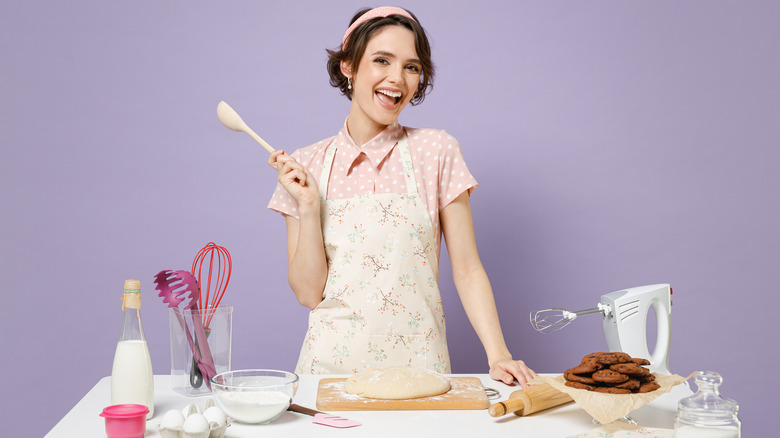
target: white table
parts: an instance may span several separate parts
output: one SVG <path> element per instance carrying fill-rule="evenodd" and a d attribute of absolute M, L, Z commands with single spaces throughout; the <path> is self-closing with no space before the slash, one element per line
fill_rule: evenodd
<path fill-rule="evenodd" d="M 525 417 L 519 417 L 513 414 L 499 418 L 493 418 L 484 410 L 392 411 L 346 411 L 333 413 L 360 422 L 361 426 L 343 430 L 311 423 L 312 417 L 288 411 L 270 425 L 246 425 L 234 422 L 227 430 L 226 437 L 303 437 L 307 436 L 328 437 L 332 436 L 345 437 L 425 436 L 468 437 L 494 436 L 531 437 L 565 437 L 595 429 L 592 417 L 573 403 Z M 104 419 L 98 416 L 104 407 L 110 405 L 110 376 L 99 381 L 59 423 L 45 437 L 105 437 Z M 682 384 L 631 414 L 639 425 L 672 429 L 678 400 L 693 394 L 686 384 Z M 155 416 L 147 422 L 146 437 L 159 437 L 158 426 L 163 415 L 170 409 L 181 409 L 193 402 L 203 408 L 210 396 L 186 397 L 171 390 L 170 375 L 155 375 Z M 320 376 L 302 374 L 294 402 L 299 405 L 315 409 L 316 393 Z M 492 380 L 485 374 L 475 375 L 482 380 L 484 386 L 497 389 L 502 396 L 493 402 L 506 399 L 517 388 Z"/>

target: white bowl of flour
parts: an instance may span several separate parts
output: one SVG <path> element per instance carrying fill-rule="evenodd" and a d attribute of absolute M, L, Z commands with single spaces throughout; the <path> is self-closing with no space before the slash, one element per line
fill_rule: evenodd
<path fill-rule="evenodd" d="M 261 369 L 231 371 L 219 374 L 213 377 L 211 382 L 217 405 L 229 416 L 239 422 L 253 424 L 267 424 L 278 418 L 290 405 L 298 384 L 298 378 L 296 374 L 284 371 Z"/>

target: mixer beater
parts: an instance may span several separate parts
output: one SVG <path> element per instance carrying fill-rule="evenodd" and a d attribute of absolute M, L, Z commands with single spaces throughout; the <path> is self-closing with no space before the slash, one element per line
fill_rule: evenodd
<path fill-rule="evenodd" d="M 601 312 L 606 317 L 612 310 L 607 306 L 599 303 L 597 307 L 573 312 L 559 308 L 553 308 L 535 311 L 532 311 L 530 315 L 530 322 L 534 329 L 542 333 L 548 333 L 560 330 L 565 327 L 573 321 L 579 316 Z"/>

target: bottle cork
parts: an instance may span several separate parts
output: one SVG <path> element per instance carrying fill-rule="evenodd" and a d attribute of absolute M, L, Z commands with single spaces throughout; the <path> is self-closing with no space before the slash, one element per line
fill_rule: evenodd
<path fill-rule="evenodd" d="M 140 309 L 141 307 L 140 281 L 136 280 L 129 279 L 124 282 L 123 304 L 122 309 L 124 311 L 128 308 L 136 309 Z"/>

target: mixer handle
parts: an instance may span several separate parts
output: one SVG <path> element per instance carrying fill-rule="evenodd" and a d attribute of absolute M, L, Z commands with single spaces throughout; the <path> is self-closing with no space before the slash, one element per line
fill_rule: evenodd
<path fill-rule="evenodd" d="M 662 373 L 669 374 L 668 365 L 668 357 L 667 352 L 669 352 L 671 327 L 671 309 L 667 307 L 670 301 L 661 299 L 654 299 L 651 304 L 655 311 L 657 323 L 657 327 L 656 344 L 651 355 L 650 359 L 654 367 Z"/>

